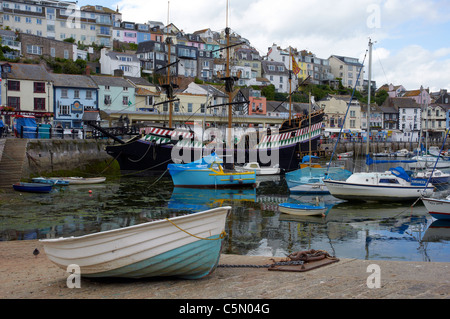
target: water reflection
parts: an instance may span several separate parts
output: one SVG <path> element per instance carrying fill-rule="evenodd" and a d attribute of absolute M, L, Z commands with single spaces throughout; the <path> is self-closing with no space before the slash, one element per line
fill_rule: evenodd
<path fill-rule="evenodd" d="M 48 194 L 22 194 L 15 192 L 1 198 L 0 219 L 0 240 L 18 240 L 75 236 L 139 224 L 147 221 L 190 213 L 221 206 L 233 206 L 232 213 L 227 221 L 226 230 L 228 235 L 224 244 L 224 252 L 246 255 L 284 256 L 296 251 L 310 249 L 323 249 L 340 258 L 383 259 L 418 261 L 450 261 L 450 243 L 449 226 L 434 222 L 420 201 L 412 208 L 410 203 L 396 203 L 382 204 L 366 203 L 352 204 L 336 199 L 332 195 L 312 196 L 291 195 L 283 177 L 265 177 L 258 180 L 258 189 L 232 190 L 207 190 L 174 188 L 170 178 L 134 177 L 124 177 L 116 180 L 108 180 L 106 184 L 69 186 Z M 302 217 L 283 214 L 278 211 L 278 203 L 289 202 L 314 203 L 318 201 L 329 209 L 324 217 Z"/>

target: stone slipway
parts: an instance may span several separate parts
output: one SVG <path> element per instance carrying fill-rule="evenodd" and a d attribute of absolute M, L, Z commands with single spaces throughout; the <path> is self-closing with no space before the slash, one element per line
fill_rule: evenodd
<path fill-rule="evenodd" d="M 98 280 L 81 279 L 81 288 L 68 288 L 66 283 L 69 274 L 57 267 L 46 258 L 42 245 L 37 240 L 0 242 L 0 299 L 253 299 L 414 299 L 449 299 L 450 285 L 450 263 L 428 262 L 411 262 L 401 261 L 341 259 L 336 263 L 305 272 L 292 272 L 270 271 L 266 268 L 238 268 L 220 267 L 209 277 L 199 280 L 157 279 L 131 280 L 116 279 Z M 221 264 L 242 264 L 257 265 L 272 264 L 270 257 L 251 256 L 221 255 Z M 380 288 L 368 289 L 367 280 L 372 273 L 366 271 L 371 263 L 380 266 Z M 32 254 L 35 247 L 41 251 L 37 258 Z"/>

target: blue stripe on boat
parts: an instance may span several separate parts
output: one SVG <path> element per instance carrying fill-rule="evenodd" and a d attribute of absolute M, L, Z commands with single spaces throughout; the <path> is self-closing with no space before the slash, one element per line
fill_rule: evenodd
<path fill-rule="evenodd" d="M 293 209 L 314 210 L 318 210 L 325 209 L 325 206 L 318 206 L 306 204 L 285 203 L 284 203 L 278 205 L 280 206 Z"/>
<path fill-rule="evenodd" d="M 222 238 L 215 240 L 199 240 L 151 258 L 113 270 L 93 274 L 81 275 L 85 277 L 118 277 L 137 278 L 167 276 L 175 276 L 186 279 L 198 279 L 206 276 L 213 272 L 219 261 L 222 244 Z M 213 239 L 220 237 L 217 235 L 208 238 Z"/>

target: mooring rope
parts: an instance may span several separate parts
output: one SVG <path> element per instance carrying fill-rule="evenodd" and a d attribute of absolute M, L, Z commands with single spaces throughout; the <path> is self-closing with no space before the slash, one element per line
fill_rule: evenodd
<path fill-rule="evenodd" d="M 182 231 L 191 236 L 201 240 L 220 240 L 226 237 L 227 234 L 226 233 L 224 229 L 220 234 L 218 238 L 203 238 L 190 233 L 187 231 L 181 228 L 172 221 L 170 219 L 166 218 L 164 218 L 177 228 Z"/>

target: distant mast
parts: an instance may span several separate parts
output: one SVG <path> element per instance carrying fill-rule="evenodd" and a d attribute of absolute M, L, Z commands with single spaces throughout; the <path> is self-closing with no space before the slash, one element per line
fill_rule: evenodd
<path fill-rule="evenodd" d="M 372 44 L 370 37 L 369 39 L 369 58 L 368 79 L 368 98 L 367 119 L 367 135 L 366 152 L 366 156 L 368 156 L 370 151 L 369 143 L 370 139 L 370 112 L 371 96 L 371 92 L 372 62 L 372 48 L 373 42 Z M 368 173 L 369 169 L 369 167 L 367 164 L 366 166 L 366 170 Z"/>
<path fill-rule="evenodd" d="M 291 126 L 292 108 L 292 85 L 291 87 L 292 81 L 292 56 L 291 47 L 289 47 L 289 126 Z"/>
<path fill-rule="evenodd" d="M 170 7 L 170 1 L 168 1 L 167 25 L 166 32 L 166 43 L 168 46 L 168 58 L 167 79 L 168 83 L 166 84 L 170 85 L 170 73 L 171 53 L 171 41 L 172 43 L 171 37 L 168 36 L 169 31 Z M 168 96 L 166 97 L 170 100 L 169 105 L 169 128 L 173 127 L 172 119 L 173 121 L 173 109 L 172 98 L 174 97 Z M 170 88 L 168 92 L 172 91 L 170 90 Z"/>

